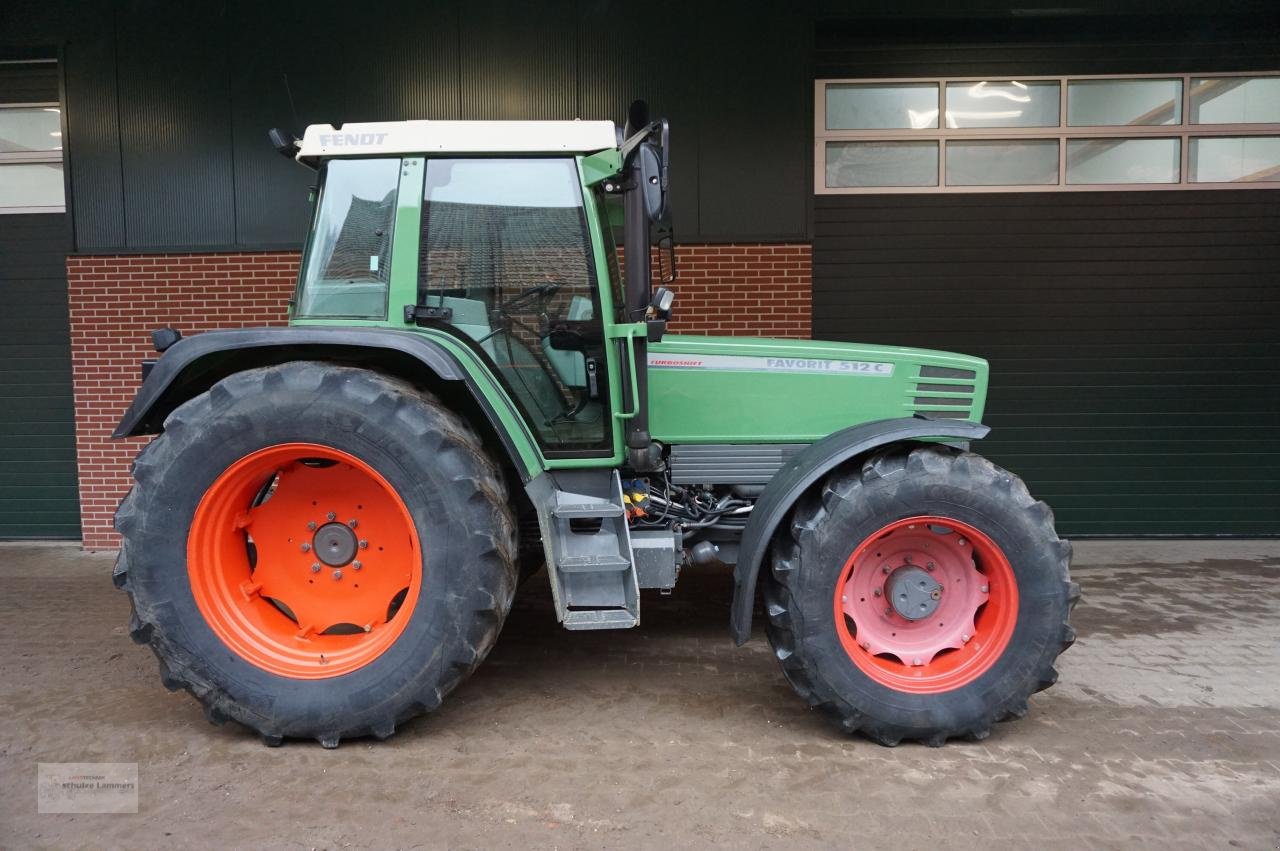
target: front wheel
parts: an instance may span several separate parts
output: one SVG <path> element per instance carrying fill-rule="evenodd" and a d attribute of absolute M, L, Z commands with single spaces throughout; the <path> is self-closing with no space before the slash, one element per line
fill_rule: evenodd
<path fill-rule="evenodd" d="M 493 644 L 512 602 L 516 577 L 514 526 L 501 476 L 468 424 L 427 394 L 401 381 L 369 371 L 319 362 L 295 362 L 233 374 L 175 410 L 133 466 L 135 484 L 116 514 L 116 528 L 124 538 L 114 577 L 133 603 L 132 636 L 155 651 L 166 686 L 190 690 L 214 723 L 233 719 L 255 730 L 272 746 L 287 737 L 315 738 L 328 748 L 354 735 L 390 736 L 402 720 L 431 709 L 479 664 Z"/>
<path fill-rule="evenodd" d="M 885 746 L 910 738 L 938 747 L 951 737 L 985 738 L 994 722 L 1025 715 L 1028 696 L 1056 682 L 1055 659 L 1075 638 L 1066 618 L 1079 593 L 1068 577 L 1070 545 L 1057 537 L 1049 507 L 1033 499 L 1019 479 L 977 455 L 942 446 L 916 446 L 890 448 L 855 468 L 842 468 L 796 506 L 789 526 L 775 542 L 772 569 L 764 583 L 769 639 L 788 679 L 804 698 L 836 719 L 849 732 L 860 731 Z"/>

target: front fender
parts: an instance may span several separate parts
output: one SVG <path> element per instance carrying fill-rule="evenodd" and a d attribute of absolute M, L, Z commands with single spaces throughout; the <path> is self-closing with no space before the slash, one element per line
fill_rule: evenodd
<path fill-rule="evenodd" d="M 112 436 L 120 438 L 161 432 L 165 418 L 178 406 L 234 372 L 300 360 L 333 360 L 387 370 L 410 380 L 427 378 L 447 382 L 462 382 L 504 446 L 512 462 L 525 481 L 540 472 L 529 449 L 533 444 L 532 435 L 522 434 L 519 447 L 510 430 L 511 416 L 506 423 L 465 365 L 443 345 L 421 334 L 390 329 L 295 326 L 291 327 L 240 329 L 201 333 L 175 343 L 156 361 Z"/>
<path fill-rule="evenodd" d="M 769 482 L 754 507 L 742 536 L 734 573 L 735 585 L 731 614 L 731 634 L 737 646 L 744 644 L 750 635 L 758 573 L 778 526 L 789 513 L 796 500 L 812 485 L 839 465 L 877 448 L 903 441 L 936 439 L 951 440 L 981 440 L 989 431 L 989 426 L 967 421 L 916 417 L 873 421 L 839 431 L 807 447 L 792 457 Z"/>

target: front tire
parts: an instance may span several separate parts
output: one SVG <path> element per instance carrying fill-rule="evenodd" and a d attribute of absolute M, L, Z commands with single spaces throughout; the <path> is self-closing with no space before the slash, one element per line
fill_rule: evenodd
<path fill-rule="evenodd" d="M 977 455 L 938 445 L 897 446 L 835 473 L 797 504 L 788 527 L 774 543 L 772 569 L 763 582 L 768 637 L 787 677 L 799 694 L 850 732 L 858 731 L 890 747 L 907 738 L 938 747 L 951 737 L 986 738 L 993 723 L 1026 714 L 1028 696 L 1056 682 L 1055 659 L 1075 638 L 1066 618 L 1080 591 L 1069 579 L 1070 545 L 1057 537 L 1049 507 L 1033 499 L 1019 479 Z"/>
<path fill-rule="evenodd" d="M 314 738 L 328 748 L 355 736 L 388 737 L 403 720 L 434 708 L 480 663 L 494 643 L 515 595 L 516 536 L 501 475 L 469 426 L 428 394 L 380 373 L 319 362 L 295 362 L 234 374 L 176 409 L 133 466 L 135 484 L 115 515 L 123 540 L 114 578 L 133 604 L 131 635 L 156 653 L 166 687 L 186 689 L 201 702 L 210 721 L 237 720 L 275 746 L 287 737 Z"/>

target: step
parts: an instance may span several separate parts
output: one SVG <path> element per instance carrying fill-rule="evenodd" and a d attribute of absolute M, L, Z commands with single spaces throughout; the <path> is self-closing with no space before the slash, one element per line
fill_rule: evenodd
<path fill-rule="evenodd" d="M 632 563 L 625 557 L 618 555 L 586 555 L 584 556 L 565 556 L 557 559 L 557 566 L 560 571 L 567 573 L 584 573 L 629 570 Z"/>
<path fill-rule="evenodd" d="M 620 629 L 635 627 L 640 619 L 626 609 L 618 608 L 609 609 L 571 609 L 566 613 L 563 624 L 567 629 L 576 630 Z"/>
<path fill-rule="evenodd" d="M 623 507 L 610 502 L 601 501 L 589 503 L 568 503 L 555 506 L 552 510 L 553 516 L 562 519 L 618 517 L 624 515 Z"/>

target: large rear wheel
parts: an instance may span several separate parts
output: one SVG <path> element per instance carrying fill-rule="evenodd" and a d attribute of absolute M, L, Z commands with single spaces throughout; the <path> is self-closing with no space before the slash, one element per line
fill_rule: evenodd
<path fill-rule="evenodd" d="M 134 464 L 135 486 L 117 512 L 116 525 L 124 539 L 115 577 L 134 603 L 132 635 L 157 653 L 166 686 L 190 690 L 216 724 L 234 718 L 276 745 L 286 737 L 311 737 L 332 748 L 345 736 L 389 736 L 400 721 L 434 708 L 487 654 L 510 607 L 516 579 L 514 526 L 499 473 L 466 423 L 429 396 L 396 379 L 363 370 L 313 362 L 298 362 L 235 374 L 178 408 Z"/>
<path fill-rule="evenodd" d="M 1056 682 L 1055 659 L 1075 638 L 1066 618 L 1079 590 L 1068 578 L 1070 546 L 1057 538 L 1048 506 L 1031 498 L 1021 480 L 979 456 L 943 446 L 896 447 L 835 474 L 796 506 L 789 528 L 775 542 L 772 570 L 764 582 L 769 637 L 785 673 L 799 693 L 851 732 L 860 731 L 885 745 L 912 738 L 937 747 L 951 737 L 985 738 L 994 722 L 1026 714 L 1028 696 Z"/>

